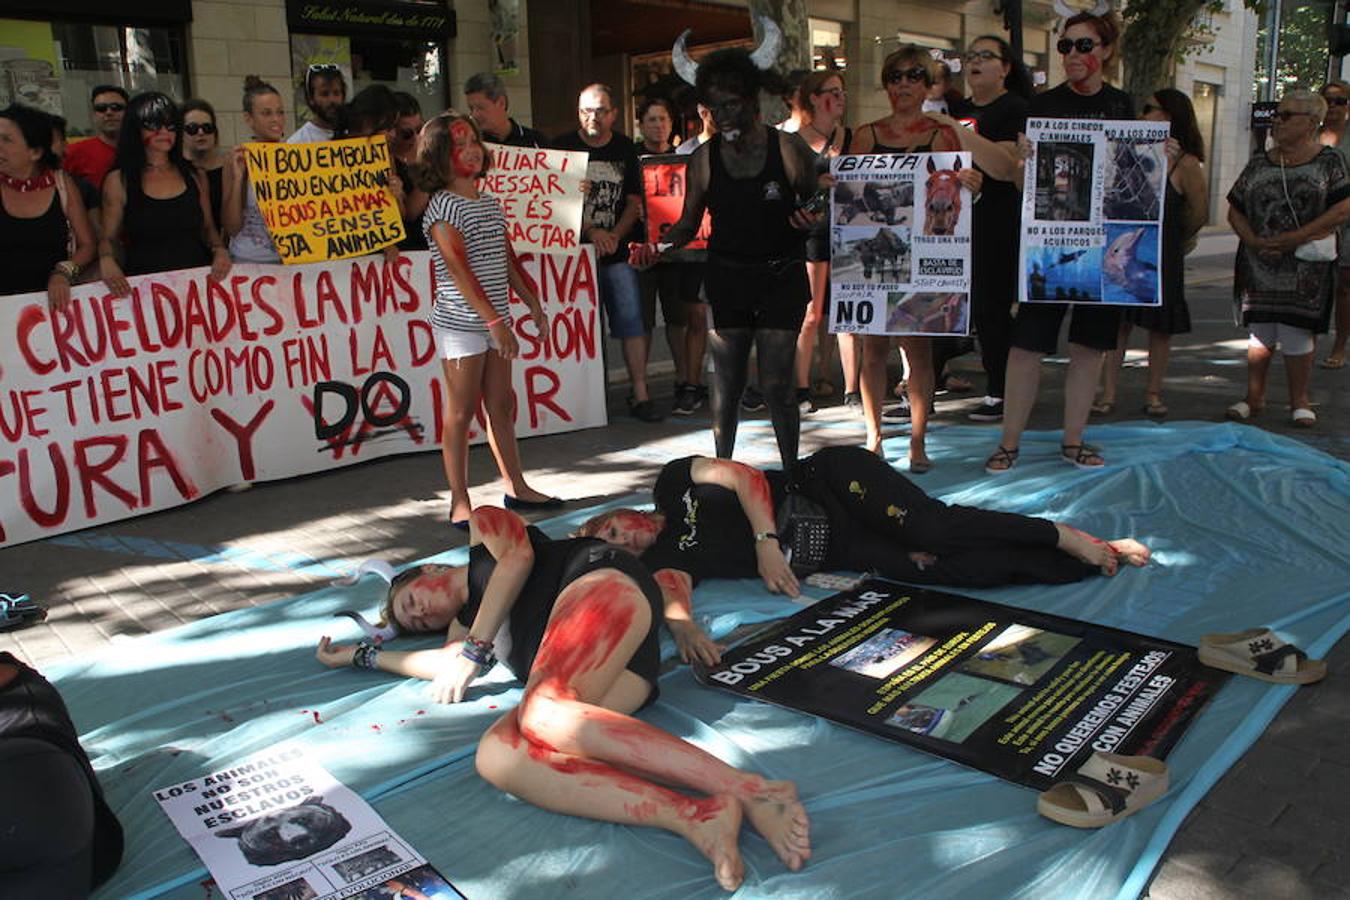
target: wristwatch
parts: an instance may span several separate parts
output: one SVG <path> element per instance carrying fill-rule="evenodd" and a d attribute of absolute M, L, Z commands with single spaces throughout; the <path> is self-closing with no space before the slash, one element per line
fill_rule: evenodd
<path fill-rule="evenodd" d="M 776 532 L 768 531 L 766 532 L 759 532 L 755 533 L 755 542 L 757 544 L 770 539 L 777 541 L 781 540 Z"/>

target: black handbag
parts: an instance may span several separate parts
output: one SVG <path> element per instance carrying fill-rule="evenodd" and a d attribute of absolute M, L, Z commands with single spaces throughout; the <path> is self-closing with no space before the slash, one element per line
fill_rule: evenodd
<path fill-rule="evenodd" d="M 818 503 L 801 493 L 790 488 L 777 512 L 776 526 L 780 543 L 795 575 L 803 577 L 817 572 L 822 566 L 829 548 L 830 524 L 826 510 Z"/>

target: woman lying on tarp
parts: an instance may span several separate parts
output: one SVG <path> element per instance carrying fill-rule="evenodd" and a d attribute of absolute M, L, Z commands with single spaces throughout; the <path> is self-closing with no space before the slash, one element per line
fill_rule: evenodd
<path fill-rule="evenodd" d="M 386 651 L 370 640 L 352 647 L 321 639 L 316 657 L 330 667 L 352 666 L 431 680 L 438 702 L 459 702 L 472 681 L 500 655 L 525 686 L 521 703 L 487 730 L 477 748 L 477 772 L 501 789 L 551 811 L 617 823 L 663 827 L 685 838 L 712 861 L 720 886 L 735 891 L 744 872 L 737 844 L 742 817 L 766 839 L 789 869 L 797 870 L 810 855 L 808 821 L 793 784 L 733 768 L 699 748 L 629 715 L 656 700 L 659 660 L 658 628 L 662 617 L 662 593 L 644 566 L 629 553 L 588 537 L 554 541 L 507 510 L 481 506 L 471 514 L 471 551 L 467 566 L 420 565 L 392 580 L 381 639 L 402 632 L 449 632 L 443 648 L 404 652 Z M 666 783 L 707 795 L 694 797 L 668 789 Z"/>
<path fill-rule="evenodd" d="M 662 470 L 653 489 L 655 511 L 612 510 L 592 518 L 578 532 L 636 552 L 667 593 L 666 619 L 683 656 L 713 664 L 720 653 L 689 615 L 678 610 L 680 597 L 687 611 L 693 585 L 703 579 L 761 577 L 770 591 L 798 596 L 798 574 L 822 569 L 870 572 L 905 582 L 970 587 L 1026 583 L 1070 583 L 1095 574 L 1114 575 L 1121 559 L 1140 567 L 1148 561 L 1149 549 L 1133 539 L 1105 541 L 1047 519 L 944 503 L 931 497 L 877 456 L 858 447 L 829 447 L 801 461 L 792 486 L 781 471 L 763 472 L 733 461 L 691 456 L 670 462 Z"/>

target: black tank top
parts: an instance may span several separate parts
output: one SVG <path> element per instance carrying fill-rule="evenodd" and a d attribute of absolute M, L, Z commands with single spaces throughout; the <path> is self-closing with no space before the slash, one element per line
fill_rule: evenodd
<path fill-rule="evenodd" d="M 155 199 L 145 195 L 139 179 L 127 179 L 124 174 L 127 198 L 124 215 L 124 232 L 128 249 L 124 270 L 127 275 L 146 274 L 201 266 L 210 263 L 210 253 L 202 238 L 203 222 L 197 183 L 191 175 L 183 175 L 187 189 L 173 198 Z"/>
<path fill-rule="evenodd" d="M 711 233 L 708 244 L 710 252 L 747 261 L 763 262 L 772 259 L 799 258 L 803 255 L 803 236 L 788 221 L 796 206 L 795 190 L 787 175 L 782 156 L 779 132 L 767 126 L 761 126 L 766 132 L 766 156 L 763 168 L 758 175 L 748 178 L 735 178 L 726 170 L 721 157 L 722 135 L 714 135 L 709 149 L 711 166 L 707 203 L 711 218 Z"/>
<path fill-rule="evenodd" d="M 53 189 L 51 203 L 45 212 L 34 218 L 20 218 L 12 216 L 0 206 L 0 295 L 27 293 L 46 289 L 50 273 L 57 262 L 67 258 L 67 221 L 62 208 L 59 191 Z"/>
<path fill-rule="evenodd" d="M 526 680 L 538 650 L 554 604 L 579 556 L 588 556 L 590 548 L 607 546 L 593 537 L 553 540 L 536 527 L 527 526 L 527 535 L 534 553 L 534 562 L 528 577 L 511 609 L 507 626 L 510 640 L 508 649 L 497 648 L 512 672 L 522 681 Z M 468 576 L 468 599 L 456 618 L 463 625 L 470 628 L 480 607 L 486 588 L 497 561 L 481 543 L 470 550 Z M 481 636 L 489 640 L 494 636 Z"/>

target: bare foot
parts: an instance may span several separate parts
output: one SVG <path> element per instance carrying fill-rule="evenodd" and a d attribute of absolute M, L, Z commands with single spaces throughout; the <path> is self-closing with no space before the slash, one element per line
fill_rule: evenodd
<path fill-rule="evenodd" d="M 1103 575 L 1114 576 L 1117 572 L 1119 560 L 1117 550 L 1109 543 L 1079 530 L 1059 523 L 1055 523 L 1060 537 L 1058 548 L 1087 564 L 1099 568 Z"/>
<path fill-rule="evenodd" d="M 865 443 L 865 449 L 874 454 L 884 459 L 884 453 L 882 447 L 882 437 L 878 434 L 874 436 L 869 435 Z"/>
<path fill-rule="evenodd" d="M 1128 538 L 1123 538 L 1107 542 L 1115 551 L 1121 557 L 1129 564 L 1138 567 L 1146 566 L 1151 557 L 1151 551 L 1147 546 L 1136 540 Z"/>
<path fill-rule="evenodd" d="M 531 502 L 544 502 L 555 499 L 552 497 L 528 486 L 524 490 L 512 492 L 512 496 L 517 500 Z"/>
<path fill-rule="evenodd" d="M 751 825 L 770 845 L 789 870 L 797 871 L 810 856 L 809 820 L 805 810 L 797 797 L 795 784 L 785 781 L 769 781 L 762 792 L 742 799 L 744 811 Z"/>
<path fill-rule="evenodd" d="M 705 803 L 705 807 L 711 811 L 715 805 L 716 811 L 708 815 L 697 815 L 684 819 L 685 837 L 712 862 L 716 880 L 723 889 L 729 892 L 735 891 L 740 885 L 744 877 L 744 865 L 739 852 L 738 839 L 742 815 L 742 805 L 731 795 L 715 795 L 708 800 L 721 803 Z"/>

